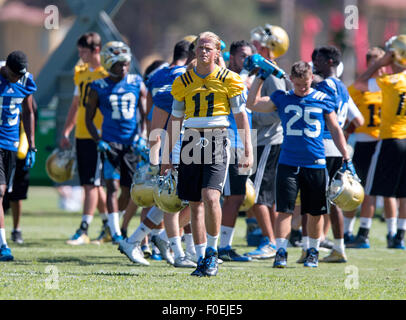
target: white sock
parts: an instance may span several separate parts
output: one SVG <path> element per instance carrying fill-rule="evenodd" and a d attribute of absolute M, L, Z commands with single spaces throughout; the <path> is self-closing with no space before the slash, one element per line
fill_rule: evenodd
<path fill-rule="evenodd" d="M 188 234 L 185 233 L 184 235 L 186 248 L 186 252 L 188 252 L 192 254 L 196 254 L 195 248 L 194 245 L 193 237 L 192 233 L 188 233 Z"/>
<path fill-rule="evenodd" d="M 355 217 L 350 218 L 344 217 L 344 233 L 353 233 L 354 226 L 356 219 Z"/>
<path fill-rule="evenodd" d="M 334 242 L 333 249 L 343 254 L 345 252 L 345 248 L 344 239 L 334 239 Z"/>
<path fill-rule="evenodd" d="M 370 229 L 372 225 L 372 218 L 361 217 L 360 220 L 360 227 L 366 229 Z"/>
<path fill-rule="evenodd" d="M 121 231 L 119 225 L 119 216 L 118 212 L 113 212 L 115 213 L 109 213 L 108 216 L 108 224 L 112 235 L 118 234 L 116 235 L 121 235 Z"/>
<path fill-rule="evenodd" d="M 6 245 L 7 247 L 6 235 L 5 230 L 4 228 L 0 228 L 0 246 L 2 245 Z"/>
<path fill-rule="evenodd" d="M 398 218 L 397 221 L 397 229 L 404 230 L 406 230 L 406 219 L 402 218 Z"/>
<path fill-rule="evenodd" d="M 310 238 L 309 236 L 309 248 L 315 248 L 318 252 L 320 245 L 320 241 L 319 237 L 318 239 Z"/>
<path fill-rule="evenodd" d="M 106 213 L 100 213 L 100 216 L 103 222 L 108 220 L 108 214 Z"/>
<path fill-rule="evenodd" d="M 170 237 L 169 240 L 170 246 L 175 255 L 175 259 L 179 257 L 183 257 L 185 255 L 181 244 L 181 238 L 180 236 Z"/>
<path fill-rule="evenodd" d="M 388 233 L 392 235 L 396 234 L 397 230 L 397 218 L 387 218 L 386 220 Z"/>
<path fill-rule="evenodd" d="M 155 228 L 151 230 L 151 236 L 158 236 L 162 238 L 164 232 L 165 233 L 166 233 L 165 229 L 159 229 Z"/>
<path fill-rule="evenodd" d="M 127 242 L 131 243 L 140 242 L 142 241 L 149 232 L 151 232 L 151 229 L 145 225 L 146 224 L 141 223 L 133 234 L 128 238 Z"/>
<path fill-rule="evenodd" d="M 220 231 L 221 235 L 220 240 L 220 246 L 218 247 L 223 248 L 229 246 L 231 247 L 234 234 L 235 230 L 235 228 L 221 225 L 221 229 Z"/>
<path fill-rule="evenodd" d="M 157 229 L 161 231 L 158 234 L 160 238 L 167 242 L 169 242 L 169 237 L 168 239 L 167 233 L 165 229 Z"/>
<path fill-rule="evenodd" d="M 289 239 L 281 238 L 277 238 L 276 241 L 276 247 L 278 251 L 281 247 L 282 248 L 286 251 L 287 250 L 288 240 Z"/>
<path fill-rule="evenodd" d="M 118 212 L 119 216 L 119 220 L 123 217 L 126 211 L 124 210 Z"/>
<path fill-rule="evenodd" d="M 82 214 L 82 222 L 86 222 L 88 226 L 89 226 L 93 219 L 93 215 L 84 214 L 83 216 Z"/>
<path fill-rule="evenodd" d="M 214 236 L 210 236 L 212 235 L 207 234 L 207 247 L 211 247 L 215 249 L 216 251 L 217 249 L 217 245 L 219 236 L 218 235 Z"/>
<path fill-rule="evenodd" d="M 306 251 L 309 247 L 309 238 L 308 236 L 304 236 L 303 238 L 302 236 L 303 250 L 305 250 Z"/>
<path fill-rule="evenodd" d="M 204 243 L 196 245 L 195 246 L 196 255 L 199 259 L 200 257 L 204 258 L 205 256 L 205 252 L 207 245 L 207 243 Z"/>

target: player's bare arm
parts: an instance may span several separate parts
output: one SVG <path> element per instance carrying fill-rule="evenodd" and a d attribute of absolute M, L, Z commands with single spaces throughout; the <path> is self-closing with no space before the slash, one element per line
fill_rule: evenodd
<path fill-rule="evenodd" d="M 86 107 L 86 113 L 85 118 L 86 126 L 93 139 L 97 142 L 101 139 L 95 126 L 93 122 L 97 109 L 98 105 L 98 95 L 96 91 L 92 89 L 91 88 L 88 99 L 88 103 Z"/>
<path fill-rule="evenodd" d="M 330 132 L 334 142 L 343 157 L 343 160 L 347 160 L 350 158 L 346 147 L 346 140 L 344 136 L 344 134 L 338 123 L 336 114 L 334 111 L 330 113 L 325 115 L 325 118 L 327 126 Z"/>
<path fill-rule="evenodd" d="M 62 132 L 62 136 L 60 142 L 60 147 L 62 148 L 66 148 L 70 147 L 70 143 L 68 137 L 71 132 L 75 126 L 76 125 L 76 121 L 79 104 L 79 96 L 74 96 L 71 103 L 70 109 L 69 109 L 67 118 Z"/>
<path fill-rule="evenodd" d="M 253 153 L 252 149 L 250 129 L 246 112 L 245 111 L 238 113 L 234 114 L 234 116 L 236 123 L 237 127 L 239 130 L 240 137 L 244 144 L 244 148 L 245 156 L 243 159 L 239 159 L 239 167 L 248 168 L 252 167 L 253 163 Z"/>
<path fill-rule="evenodd" d="M 163 151 L 162 156 L 161 174 L 164 174 L 168 169 L 172 168 L 172 165 L 170 160 L 170 156 L 169 156 L 175 144 L 179 138 L 184 117 L 177 117 L 172 114 L 168 120 L 167 133 L 168 147 L 165 147 Z"/>
<path fill-rule="evenodd" d="M 35 120 L 33 108 L 33 99 L 32 95 L 30 95 L 25 98 L 24 99 L 22 103 L 22 119 L 24 127 L 24 129 L 26 133 L 30 149 L 31 148 L 35 148 Z"/>
<path fill-rule="evenodd" d="M 140 112 L 141 120 L 141 131 L 143 135 L 145 134 L 146 136 L 147 132 L 147 117 L 148 113 L 147 106 L 146 100 L 147 102 L 147 90 L 145 86 L 141 86 L 140 95 L 140 99 L 139 99 L 137 107 Z"/>
<path fill-rule="evenodd" d="M 261 90 L 264 81 L 258 77 L 257 76 L 252 84 L 252 85 L 248 95 L 246 106 L 253 111 L 266 113 L 269 112 L 275 111 L 276 109 L 275 105 L 274 105 L 269 96 L 262 96 L 261 98 Z"/>

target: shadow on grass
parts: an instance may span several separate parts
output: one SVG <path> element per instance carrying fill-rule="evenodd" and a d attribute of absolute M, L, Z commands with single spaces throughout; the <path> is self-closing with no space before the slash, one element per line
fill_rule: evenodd
<path fill-rule="evenodd" d="M 111 260 L 113 258 L 111 257 L 88 257 L 84 258 L 60 256 L 60 257 L 38 258 L 36 261 L 40 263 L 53 264 L 62 264 L 69 263 L 76 264 L 80 266 L 103 265 L 122 265 L 122 261 L 99 261 L 102 259 L 107 259 Z"/>

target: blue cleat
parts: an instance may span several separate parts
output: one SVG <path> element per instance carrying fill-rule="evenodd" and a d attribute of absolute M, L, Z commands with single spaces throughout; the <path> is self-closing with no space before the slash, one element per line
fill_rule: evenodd
<path fill-rule="evenodd" d="M 388 233 L 386 237 L 387 239 L 387 248 L 394 248 L 394 235 L 393 235 L 389 233 Z"/>
<path fill-rule="evenodd" d="M 216 276 L 218 272 L 218 253 L 215 249 L 211 247 L 207 247 L 206 249 L 205 256 L 204 260 L 205 260 L 204 270 L 203 271 L 206 276 Z"/>
<path fill-rule="evenodd" d="M 151 259 L 157 261 L 162 261 L 162 259 L 163 259 L 161 255 L 158 251 L 153 249 L 152 252 L 152 254 L 150 256 Z"/>
<path fill-rule="evenodd" d="M 204 271 L 205 265 L 205 261 L 203 257 L 199 257 L 197 264 L 197 268 L 191 273 L 191 277 L 192 276 L 204 277 L 205 276 Z"/>
<path fill-rule="evenodd" d="M 113 235 L 112 238 L 112 244 L 119 244 L 119 242 L 123 240 L 123 236 L 122 235 L 118 235 L 117 233 Z"/>
<path fill-rule="evenodd" d="M 319 252 L 314 248 L 309 248 L 307 251 L 307 255 L 304 263 L 304 267 L 310 267 L 314 268 L 318 267 L 318 258 Z"/>
<path fill-rule="evenodd" d="M 270 242 L 269 238 L 265 236 L 261 239 L 261 243 L 259 244 L 258 248 L 253 251 L 244 254 L 244 255 L 253 259 L 268 259 L 273 258 L 276 254 L 276 250 L 274 245 Z"/>
<path fill-rule="evenodd" d="M 405 246 L 404 239 L 397 238 L 395 235 L 393 242 L 393 247 L 394 249 L 398 249 L 405 250 Z"/>
<path fill-rule="evenodd" d="M 361 235 L 357 235 L 354 240 L 354 241 L 351 242 L 346 244 L 346 248 L 365 249 L 369 249 L 370 247 L 369 241 L 368 237 L 363 236 Z"/>
<path fill-rule="evenodd" d="M 219 248 L 218 253 L 219 258 L 223 260 L 224 261 L 228 261 L 245 262 L 252 261 L 252 258 L 247 256 L 243 256 L 237 253 L 236 252 L 231 246 L 227 246 L 223 248 Z"/>
<path fill-rule="evenodd" d="M 274 263 L 273 266 L 275 268 L 285 268 L 287 265 L 287 258 L 288 254 L 285 249 L 281 248 L 276 252 Z"/>
<path fill-rule="evenodd" d="M 344 235 L 344 243 L 347 244 L 353 242 L 355 239 L 354 235 L 350 232 L 346 232 Z"/>
<path fill-rule="evenodd" d="M 0 261 L 12 261 L 14 258 L 11 253 L 11 251 L 9 247 L 6 246 L 8 245 L 3 244 L 0 248 Z"/>

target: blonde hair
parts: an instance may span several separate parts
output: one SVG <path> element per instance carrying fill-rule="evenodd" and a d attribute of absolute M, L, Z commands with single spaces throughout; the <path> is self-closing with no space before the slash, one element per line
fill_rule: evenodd
<path fill-rule="evenodd" d="M 215 33 L 208 31 L 206 31 L 199 34 L 196 40 L 196 44 L 198 43 L 200 39 L 210 39 L 215 46 L 217 50 L 221 51 L 221 41 L 219 35 L 218 37 Z M 197 48 L 197 45 L 196 46 Z"/>

